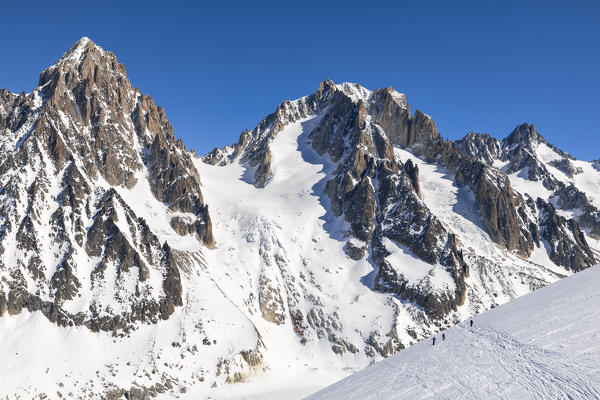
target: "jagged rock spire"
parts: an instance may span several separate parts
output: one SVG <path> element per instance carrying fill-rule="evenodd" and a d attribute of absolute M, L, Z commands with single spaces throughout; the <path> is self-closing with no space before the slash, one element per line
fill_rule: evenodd
<path fill-rule="evenodd" d="M 516 145 L 526 145 L 530 146 L 539 143 L 546 143 L 545 139 L 538 133 L 534 124 L 523 123 L 523 124 L 517 126 L 505 140 L 507 144 L 511 146 Z"/>

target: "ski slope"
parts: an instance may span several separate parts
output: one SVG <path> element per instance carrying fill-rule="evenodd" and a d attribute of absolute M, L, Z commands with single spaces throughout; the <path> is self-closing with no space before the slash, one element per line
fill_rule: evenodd
<path fill-rule="evenodd" d="M 439 334 L 434 347 L 431 339 L 425 340 L 335 384 L 309 397 L 310 400 L 398 399 L 600 399 L 600 292 L 597 285 L 600 280 L 600 266 L 596 266 L 517 299 L 474 318 L 474 327 L 468 327 L 468 320 L 444 332 L 447 340 L 442 341 Z"/>

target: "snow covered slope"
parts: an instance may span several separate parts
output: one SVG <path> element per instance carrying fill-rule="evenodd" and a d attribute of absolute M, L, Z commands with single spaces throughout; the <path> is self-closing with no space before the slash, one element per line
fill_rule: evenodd
<path fill-rule="evenodd" d="M 589 231 L 581 231 L 577 221 L 557 215 L 551 199 L 536 199 L 514 189 L 499 157 L 489 162 L 441 137 L 432 118 L 418 110 L 412 115 L 404 95 L 388 88 L 371 91 L 357 84 L 323 81 L 314 94 L 281 104 L 251 131 L 243 131 L 238 142 L 199 158 L 175 138 L 164 110 L 132 86 L 114 55 L 84 37 L 53 66 L 42 72 L 38 89 L 20 96 L 0 89 L 0 335 L 0 360 L 0 395 L 29 397 L 71 394 L 75 397 L 146 399 L 151 397 L 212 398 L 248 397 L 299 398 L 471 317 L 597 263 L 587 241 Z"/>
<path fill-rule="evenodd" d="M 431 340 L 426 340 L 339 382 L 309 397 L 310 400 L 391 399 L 594 399 L 600 398 L 600 293 L 597 286 L 600 281 L 600 266 L 596 266 L 473 318 L 475 323 L 471 329 L 466 321 L 445 331 L 446 340 L 442 342 L 439 334 L 434 347 Z"/>
<path fill-rule="evenodd" d="M 163 110 L 152 99 L 132 87 L 116 57 L 83 37 L 53 65 L 41 73 L 38 87 L 30 93 L 18 95 L 0 89 L 0 333 L 0 397 L 43 398 L 69 394 L 72 398 L 143 398 L 167 391 L 177 393 L 196 383 L 219 384 L 251 372 L 260 365 L 261 334 L 216 285 L 206 268 L 203 252 L 214 245 L 208 211 L 200 190 L 200 178 L 189 153 L 175 137 Z"/>

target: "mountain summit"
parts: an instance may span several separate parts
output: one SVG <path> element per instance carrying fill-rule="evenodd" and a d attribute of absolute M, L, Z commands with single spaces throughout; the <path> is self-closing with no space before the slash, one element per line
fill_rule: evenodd
<path fill-rule="evenodd" d="M 126 76 L 125 69 L 112 53 L 105 51 L 86 38 L 82 38 L 55 64 L 42 72 L 38 86 L 32 93 L 17 95 L 3 90 L 0 97 L 1 160 L 0 223 L 2 227 L 0 268 L 4 277 L 0 297 L 0 313 L 18 314 L 24 309 L 41 312 L 61 326 L 84 324 L 93 330 L 110 330 L 129 329 L 134 321 L 154 323 L 160 318 L 167 319 L 182 302 L 178 260 L 178 236 L 188 237 L 200 247 L 213 245 L 210 218 L 200 190 L 200 178 L 183 143 L 174 139 L 171 126 L 161 108 L 156 106 L 151 98 L 134 90 Z"/>
<path fill-rule="evenodd" d="M 313 94 L 281 104 L 252 130 L 244 130 L 234 145 L 216 149 L 200 159 L 177 139 L 163 109 L 130 85 L 125 69 L 113 55 L 84 37 L 40 75 L 39 86 L 27 95 L 0 90 L 0 331 L 4 337 L 0 355 L 12 369 L 0 367 L 0 386 L 9 395 L 48 395 L 65 390 L 82 397 L 144 399 L 165 394 L 193 398 L 267 391 L 300 397 L 459 322 L 597 263 L 599 243 L 598 165 L 577 160 L 548 144 L 532 125 L 521 125 L 505 140 L 472 133 L 456 143 L 442 137 L 432 117 L 420 111 L 411 112 L 406 96 L 388 87 L 372 91 L 353 83 L 321 82 Z M 19 373 L 26 369 L 30 376 L 53 378 L 32 380 Z"/>

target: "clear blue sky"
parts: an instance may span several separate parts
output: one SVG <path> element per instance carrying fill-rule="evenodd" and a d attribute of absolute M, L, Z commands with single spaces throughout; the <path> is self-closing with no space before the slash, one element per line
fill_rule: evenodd
<path fill-rule="evenodd" d="M 164 106 L 178 136 L 199 153 L 236 141 L 243 128 L 252 128 L 280 102 L 313 93 L 322 79 L 357 82 L 371 89 L 388 85 L 406 94 L 413 113 L 417 108 L 433 116 L 444 136 L 456 139 L 473 130 L 504 138 L 520 122 L 533 122 L 549 141 L 583 159 L 600 159 L 600 1 L 487 1 L 446 1 L 379 2 L 375 1 L 232 2 L 186 4 L 178 1 L 116 2 L 5 2 L 2 6 L 0 86 L 16 92 L 33 90 L 40 73 L 82 36 L 88 36 L 103 48 L 113 51 L 126 67 L 132 84 L 153 97 L 158 104 Z"/>

